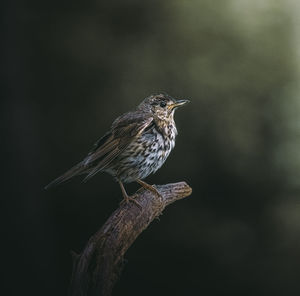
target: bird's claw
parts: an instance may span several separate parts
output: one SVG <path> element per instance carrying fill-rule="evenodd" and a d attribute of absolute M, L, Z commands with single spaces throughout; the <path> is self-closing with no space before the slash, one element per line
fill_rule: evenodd
<path fill-rule="evenodd" d="M 162 196 L 155 186 L 156 185 L 151 185 L 141 180 L 136 181 L 145 189 L 150 191 L 157 195 L 161 202 L 163 201 L 163 197 Z"/>

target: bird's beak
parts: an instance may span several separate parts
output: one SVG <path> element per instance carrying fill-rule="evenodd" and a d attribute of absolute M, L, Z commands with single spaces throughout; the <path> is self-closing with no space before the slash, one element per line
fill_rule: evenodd
<path fill-rule="evenodd" d="M 171 108 L 169 109 L 174 109 L 184 105 L 190 102 L 189 100 L 183 99 L 179 99 L 181 100 L 176 100 L 175 103 L 169 106 Z"/>

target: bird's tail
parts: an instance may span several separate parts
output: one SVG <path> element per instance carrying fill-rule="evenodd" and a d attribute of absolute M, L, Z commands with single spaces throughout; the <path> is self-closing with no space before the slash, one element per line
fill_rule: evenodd
<path fill-rule="evenodd" d="M 84 165 L 83 161 L 74 166 L 62 175 L 51 182 L 46 186 L 43 188 L 47 190 L 48 189 L 58 185 L 63 182 L 68 180 L 77 175 L 79 175 L 86 172 L 87 167 Z"/>

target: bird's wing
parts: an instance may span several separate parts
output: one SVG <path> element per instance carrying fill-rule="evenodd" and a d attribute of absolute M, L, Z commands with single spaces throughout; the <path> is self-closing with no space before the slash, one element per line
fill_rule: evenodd
<path fill-rule="evenodd" d="M 151 125 L 153 121 L 153 117 L 147 116 L 143 113 L 137 112 L 131 112 L 123 115 L 116 119 L 112 125 L 111 131 L 103 136 L 103 137 L 96 142 L 93 148 L 88 155 L 84 160 L 84 165 L 88 167 L 90 166 L 92 167 L 89 171 L 89 173 L 84 180 L 86 181 L 93 176 L 98 172 L 104 169 L 119 155 L 120 155 L 133 140 L 143 133 L 143 131 Z"/>
<path fill-rule="evenodd" d="M 153 118 L 137 111 L 127 113 L 117 118 L 112 125 L 111 131 L 107 133 L 95 143 L 93 147 L 85 159 L 57 178 L 45 187 L 46 190 L 70 179 L 75 176 L 88 173 L 87 177 L 84 179 L 85 181 L 108 166 L 111 162 L 114 159 L 137 137 L 146 129 L 152 126 Z"/>

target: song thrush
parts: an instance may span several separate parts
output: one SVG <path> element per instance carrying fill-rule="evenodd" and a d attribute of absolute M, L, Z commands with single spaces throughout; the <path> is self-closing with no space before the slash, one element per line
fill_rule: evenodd
<path fill-rule="evenodd" d="M 117 180 L 120 185 L 125 202 L 134 199 L 126 193 L 123 183 L 137 182 L 146 189 L 151 190 L 159 195 L 155 187 L 141 180 L 145 178 L 150 174 L 156 172 L 163 164 L 174 147 L 177 131 L 174 119 L 174 111 L 179 107 L 189 102 L 188 100 L 177 100 L 165 93 L 160 93 L 151 95 L 143 100 L 141 104 L 133 111 L 123 114 L 114 121 L 109 131 L 95 143 L 92 149 L 84 159 L 61 176 L 53 181 L 44 188 L 47 189 L 71 178 L 78 175 L 86 174 L 84 181 L 89 179 L 99 172 L 105 172 L 110 174 Z"/>

